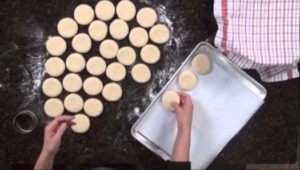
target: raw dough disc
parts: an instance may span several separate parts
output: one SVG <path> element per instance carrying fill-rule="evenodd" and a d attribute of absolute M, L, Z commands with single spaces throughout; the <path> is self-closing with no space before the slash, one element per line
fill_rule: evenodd
<path fill-rule="evenodd" d="M 148 82 L 151 78 L 151 72 L 148 66 L 144 64 L 138 64 L 134 66 L 131 72 L 132 76 L 133 79 L 138 83 L 144 83 Z"/>
<path fill-rule="evenodd" d="M 178 82 L 179 87 L 184 90 L 189 91 L 193 89 L 197 85 L 198 81 L 198 80 L 196 76 L 192 71 L 188 70 L 184 71 L 179 75 Z"/>
<path fill-rule="evenodd" d="M 147 44 L 149 45 L 144 46 L 141 51 L 141 58 L 144 62 L 149 64 L 153 64 L 157 63 L 160 59 L 161 55 L 159 48 L 156 46 L 151 44 Z"/>
<path fill-rule="evenodd" d="M 163 44 L 167 42 L 170 38 L 171 34 L 169 28 L 166 26 L 162 24 L 159 24 L 151 28 L 150 33 L 150 39 L 154 42 L 158 44 Z"/>
<path fill-rule="evenodd" d="M 93 98 L 86 100 L 86 101 L 84 105 L 84 110 L 86 114 L 92 117 L 96 117 L 100 115 L 103 111 L 103 106 L 102 102 L 98 99 L 94 98 Z"/>
<path fill-rule="evenodd" d="M 128 24 L 124 21 L 120 19 L 115 19 L 110 25 L 109 30 L 112 37 L 117 40 L 123 40 L 127 36 L 129 32 L 129 28 Z"/>
<path fill-rule="evenodd" d="M 149 37 L 147 31 L 143 28 L 139 27 L 135 27 L 137 28 L 132 29 L 129 36 L 129 39 L 132 45 L 136 47 L 142 47 L 147 44 L 148 40 L 149 42 Z"/>
<path fill-rule="evenodd" d="M 81 54 L 77 53 L 73 53 L 69 55 L 66 60 L 66 65 L 67 69 L 71 72 L 78 73 L 80 72 L 85 68 L 86 62 L 84 58 Z"/>
<path fill-rule="evenodd" d="M 162 99 L 162 103 L 165 108 L 170 111 L 174 111 L 174 108 L 172 107 L 172 103 L 175 103 L 180 104 L 180 98 L 179 94 L 175 91 L 168 91 L 164 93 Z"/>
<path fill-rule="evenodd" d="M 108 83 L 110 84 L 106 84 L 103 89 L 102 94 L 105 100 L 106 99 L 107 101 L 114 102 L 115 102 L 119 100 L 122 96 L 123 91 L 122 90 L 121 86 L 115 83 Z"/>
<path fill-rule="evenodd" d="M 66 38 L 70 38 L 74 36 L 75 36 L 78 31 L 78 26 L 76 22 L 71 18 L 64 18 L 60 20 L 57 26 L 58 32 L 62 37 Z"/>
<path fill-rule="evenodd" d="M 108 28 L 106 24 L 102 21 L 98 20 L 94 21 L 90 24 L 90 25 L 88 29 L 89 34 L 92 39 L 96 41 L 101 41 L 106 37 L 108 32 Z"/>
<path fill-rule="evenodd" d="M 77 22 L 82 25 L 87 25 L 91 22 L 93 21 L 95 15 L 94 12 L 93 8 L 92 8 L 88 5 L 84 4 L 80 4 L 82 5 L 77 6 L 74 11 L 74 17 Z"/>
<path fill-rule="evenodd" d="M 132 47 L 126 46 L 127 47 L 123 47 L 118 51 L 117 58 L 120 63 L 126 66 L 130 66 L 130 65 L 134 64 L 134 63 L 136 60 L 136 53 L 134 49 Z"/>
<path fill-rule="evenodd" d="M 71 73 L 67 75 L 66 75 L 63 80 L 63 85 L 64 89 L 68 92 L 78 92 L 82 87 L 82 80 L 80 76 L 77 74 Z"/>
<path fill-rule="evenodd" d="M 44 110 L 45 114 L 52 118 L 57 117 L 63 114 L 64 110 L 64 106 L 61 100 L 56 98 L 52 98 L 48 100 L 47 100 L 44 105 Z"/>
<path fill-rule="evenodd" d="M 107 0 L 103 0 L 98 2 L 95 8 L 95 12 L 97 17 L 102 20 L 105 21 L 111 20 L 115 14 L 115 8 L 112 2 L 111 2 Z"/>
<path fill-rule="evenodd" d="M 118 44 L 113 40 L 109 39 L 107 39 L 103 41 L 100 45 L 99 49 L 100 53 L 103 57 L 107 59 L 111 59 L 115 58 L 118 52 L 119 48 Z"/>
<path fill-rule="evenodd" d="M 140 9 L 137 14 L 137 21 L 139 25 L 145 28 L 149 28 L 151 27 L 157 22 L 158 18 L 156 11 L 153 8 L 147 7 Z"/>
<path fill-rule="evenodd" d="M 84 133 L 88 131 L 90 127 L 90 121 L 88 117 L 86 115 L 82 114 L 78 114 L 76 115 L 75 115 L 73 120 L 71 121 L 75 123 L 75 124 L 71 126 L 71 128 L 75 133 L 79 133 L 80 134 Z"/>
<path fill-rule="evenodd" d="M 90 58 L 87 63 L 86 66 L 87 71 L 92 75 L 96 76 L 100 76 L 101 75 L 105 72 L 106 68 L 106 64 L 105 60 L 100 57 L 96 56 L 95 56 L 91 58 Z"/>
<path fill-rule="evenodd" d="M 45 64 L 45 69 L 48 74 L 53 77 L 57 77 L 63 74 L 65 70 L 65 64 L 63 60 L 57 57 L 53 57 L 49 58 Z"/>
<path fill-rule="evenodd" d="M 82 110 L 83 108 L 84 103 L 82 97 L 77 94 L 69 94 L 64 100 L 64 105 L 65 109 L 69 111 L 69 112 L 76 113 Z"/>
<path fill-rule="evenodd" d="M 117 14 L 119 18 L 125 21 L 129 21 L 133 19 L 135 17 L 136 13 L 136 8 L 134 4 L 130 1 L 120 1 L 117 6 L 116 9 Z"/>
<path fill-rule="evenodd" d="M 58 36 L 53 36 L 55 37 L 50 37 L 46 43 L 46 48 L 49 54 L 53 55 L 54 56 L 60 56 L 66 51 L 67 47 L 67 45 L 64 39 Z"/>
<path fill-rule="evenodd" d="M 85 33 L 82 33 L 78 34 L 74 37 L 72 41 L 72 45 L 73 49 L 79 53 L 85 53 L 89 52 L 92 46 L 92 41 L 90 37 L 86 34 Z"/>
<path fill-rule="evenodd" d="M 117 62 L 113 62 L 115 63 L 112 63 L 108 66 L 106 71 L 106 75 L 110 80 L 115 81 L 119 81 L 123 80 L 126 76 L 126 71 L 125 67 L 121 64 Z"/>
<path fill-rule="evenodd" d="M 86 79 L 83 84 L 83 88 L 84 90 L 87 94 L 92 96 L 100 94 L 103 88 L 103 84 L 101 80 L 99 78 L 95 77 L 90 77 Z"/>
<path fill-rule="evenodd" d="M 61 94 L 63 88 L 62 87 L 61 83 L 58 79 L 54 78 L 49 78 L 45 80 L 42 85 L 42 90 L 45 95 L 49 97 L 56 97 Z"/>
<path fill-rule="evenodd" d="M 211 69 L 211 62 L 209 58 L 206 54 L 198 54 L 197 57 L 196 55 L 192 61 L 192 68 L 196 70 L 198 73 L 203 74 L 207 74 Z"/>

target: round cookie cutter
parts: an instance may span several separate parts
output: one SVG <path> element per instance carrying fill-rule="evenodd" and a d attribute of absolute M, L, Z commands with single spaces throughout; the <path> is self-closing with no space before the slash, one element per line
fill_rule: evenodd
<path fill-rule="evenodd" d="M 13 119 L 13 126 L 16 131 L 21 134 L 27 134 L 31 132 L 36 128 L 38 120 L 36 114 L 30 111 L 26 110 L 26 111 L 19 112 Z"/>

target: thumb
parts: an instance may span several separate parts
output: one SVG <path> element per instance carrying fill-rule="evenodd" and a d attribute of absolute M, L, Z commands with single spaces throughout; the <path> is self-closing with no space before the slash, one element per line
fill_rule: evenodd
<path fill-rule="evenodd" d="M 61 138 L 63 135 L 67 127 L 67 124 L 66 123 L 62 123 L 57 130 L 54 136 L 55 138 L 60 139 L 61 139 Z"/>
<path fill-rule="evenodd" d="M 174 112 L 177 112 L 175 113 L 179 112 L 180 108 L 179 104 L 175 103 L 177 102 L 172 102 L 171 105 L 174 110 Z"/>

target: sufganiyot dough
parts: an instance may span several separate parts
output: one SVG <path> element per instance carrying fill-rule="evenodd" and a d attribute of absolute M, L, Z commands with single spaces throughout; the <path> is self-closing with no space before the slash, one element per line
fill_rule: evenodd
<path fill-rule="evenodd" d="M 132 69 L 131 74 L 132 74 L 132 78 L 138 83 L 144 83 L 148 82 L 151 78 L 151 72 L 148 66 L 144 64 L 139 64 L 135 65 Z"/>
<path fill-rule="evenodd" d="M 101 20 L 104 21 L 108 21 L 110 20 L 114 17 L 115 13 L 115 7 L 113 3 L 108 0 L 102 0 L 98 2 L 95 8 L 95 12 L 97 17 Z"/>
<path fill-rule="evenodd" d="M 76 22 L 71 18 L 67 17 L 68 18 L 64 18 L 60 20 L 57 26 L 58 32 L 62 37 L 66 38 L 70 38 L 74 36 L 78 31 L 78 26 Z"/>
<path fill-rule="evenodd" d="M 163 94 L 162 99 L 162 103 L 165 108 L 170 111 L 174 111 L 174 109 L 172 105 L 172 103 L 175 103 L 179 105 L 180 103 L 180 98 L 179 94 L 175 91 L 171 91 L 173 90 L 169 91 L 168 91 Z"/>
<path fill-rule="evenodd" d="M 149 39 L 149 38 L 148 34 L 146 30 L 140 27 L 135 27 L 137 28 L 132 29 L 129 36 L 129 39 L 132 45 L 139 48 L 144 46 L 148 43 Z"/>
<path fill-rule="evenodd" d="M 64 106 L 61 100 L 57 98 L 52 98 L 50 99 L 49 99 L 45 102 L 44 107 L 44 111 L 47 116 L 54 118 L 59 116 L 63 114 L 64 110 Z"/>
<path fill-rule="evenodd" d="M 196 55 L 192 61 L 192 68 L 196 70 L 198 73 L 203 74 L 207 74 L 211 69 L 211 62 L 209 58 L 206 54 L 198 54 L 197 57 Z"/>
<path fill-rule="evenodd" d="M 75 124 L 71 126 L 71 128 L 75 133 L 79 133 L 80 134 L 84 133 L 88 131 L 90 127 L 90 121 L 88 117 L 86 115 L 82 114 L 78 114 L 76 115 L 75 115 L 73 120 L 71 121 L 75 123 Z"/>
<path fill-rule="evenodd" d="M 92 75 L 96 76 L 100 76 L 101 75 L 105 72 L 107 64 L 106 66 L 106 64 L 105 60 L 102 58 L 97 56 L 93 56 L 95 57 L 90 58 L 87 63 L 86 66 L 87 71 Z"/>
<path fill-rule="evenodd" d="M 121 99 L 123 92 L 121 86 L 116 83 L 108 83 L 110 84 L 106 84 L 103 89 L 102 94 L 102 95 L 106 100 L 111 102 L 115 102 Z"/>
<path fill-rule="evenodd" d="M 100 45 L 99 49 L 100 53 L 102 56 L 103 57 L 107 59 L 111 59 L 115 58 L 118 52 L 119 48 L 118 44 L 113 40 L 109 39 L 107 39 L 103 41 Z"/>
<path fill-rule="evenodd" d="M 188 70 L 184 71 L 179 75 L 178 82 L 179 87 L 183 90 L 188 91 L 189 91 L 195 88 L 198 83 L 198 81 L 197 77 L 192 71 Z"/>
<path fill-rule="evenodd" d="M 117 14 L 119 18 L 125 21 L 129 21 L 133 19 L 135 17 L 136 13 L 136 8 L 134 4 L 131 1 L 127 0 L 129 1 L 125 0 L 127 1 L 123 0 L 125 1 L 120 1 L 117 6 L 116 9 Z"/>
<path fill-rule="evenodd" d="M 93 8 L 92 8 L 88 5 L 84 4 L 80 4 L 82 5 L 77 6 L 74 11 L 74 17 L 78 24 L 79 23 L 81 25 L 87 25 L 91 22 L 92 22 L 95 16 Z"/>
<path fill-rule="evenodd" d="M 67 45 L 65 40 L 59 36 L 53 36 L 55 37 L 51 37 L 47 40 L 46 44 L 46 48 L 49 54 L 53 55 L 54 56 L 60 56 L 65 53 L 66 49 L 67 49 Z"/>
<path fill-rule="evenodd" d="M 58 79 L 54 78 L 49 78 L 45 80 L 42 85 L 42 90 L 45 95 L 49 97 L 56 97 L 61 94 L 63 88 L 62 87 L 61 83 Z"/>
<path fill-rule="evenodd" d="M 128 24 L 124 21 L 120 19 L 115 19 L 110 25 L 109 29 L 110 33 L 110 34 L 114 39 L 118 40 L 122 40 L 127 37 L 127 36 L 129 32 L 129 28 Z"/>
<path fill-rule="evenodd" d="M 153 8 L 147 7 L 140 9 L 137 14 L 137 21 L 139 25 L 145 28 L 149 28 L 151 27 L 157 22 L 158 18 L 156 11 Z"/>
<path fill-rule="evenodd" d="M 66 75 L 63 80 L 63 85 L 64 89 L 68 92 L 78 92 L 82 87 L 82 81 L 81 77 L 77 74 L 73 73 L 69 73 L 71 74 Z"/>
<path fill-rule="evenodd" d="M 86 79 L 83 84 L 83 88 L 85 92 L 89 95 L 94 96 L 100 94 L 103 88 L 103 84 L 101 80 L 99 78 L 95 77 L 90 77 Z"/>
<path fill-rule="evenodd" d="M 158 44 L 163 44 L 167 42 L 170 38 L 171 34 L 169 29 L 166 25 L 160 24 L 158 24 L 151 28 L 150 33 L 150 39 L 154 42 Z"/>
<path fill-rule="evenodd" d="M 84 105 L 84 110 L 87 115 L 91 117 L 96 117 L 100 115 L 103 111 L 103 106 L 102 102 L 98 99 L 94 98 L 91 98 L 87 100 L 86 101 Z"/>
<path fill-rule="evenodd" d="M 141 51 L 141 58 L 145 63 L 149 64 L 153 64 L 157 63 L 160 59 L 161 55 L 159 48 L 156 46 L 151 44 L 147 44 L 149 45 L 144 46 Z"/>
<path fill-rule="evenodd" d="M 115 63 L 112 63 L 107 67 L 106 74 L 109 79 L 113 81 L 119 81 L 123 80 L 126 76 L 126 68 L 121 64 L 117 62 L 113 62 Z"/>
<path fill-rule="evenodd" d="M 66 66 L 69 71 L 74 73 L 78 73 L 84 70 L 85 66 L 86 66 L 86 62 L 84 58 L 81 54 L 77 53 L 73 53 L 69 55 L 66 60 Z"/>
<path fill-rule="evenodd" d="M 63 74 L 65 70 L 65 64 L 63 60 L 58 57 L 53 57 L 49 58 L 45 64 L 45 69 L 48 74 L 53 77 L 57 77 Z"/>
<path fill-rule="evenodd" d="M 64 106 L 66 110 L 72 113 L 77 113 L 83 109 L 84 103 L 82 97 L 77 94 L 69 94 L 64 100 Z"/>
<path fill-rule="evenodd" d="M 94 21 L 90 24 L 90 25 L 88 29 L 89 34 L 92 39 L 96 41 L 101 41 L 106 37 L 108 32 L 108 28 L 106 24 L 102 21 L 98 20 Z"/>
<path fill-rule="evenodd" d="M 134 49 L 131 47 L 128 46 L 120 48 L 119 52 L 118 50 L 117 58 L 120 63 L 126 66 L 129 66 L 135 63 L 136 59 L 136 53 Z"/>
<path fill-rule="evenodd" d="M 81 33 L 79 34 L 78 34 L 74 37 L 72 41 L 72 45 L 73 49 L 79 53 L 85 53 L 89 52 L 92 46 L 92 41 L 90 37 L 85 33 Z"/>

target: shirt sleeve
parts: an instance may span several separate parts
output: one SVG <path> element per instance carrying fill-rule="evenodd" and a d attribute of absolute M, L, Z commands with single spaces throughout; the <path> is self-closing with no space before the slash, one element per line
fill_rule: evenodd
<path fill-rule="evenodd" d="M 191 168 L 191 163 L 189 162 L 179 162 L 167 161 L 167 165 L 166 169 L 169 170 L 190 170 Z"/>

